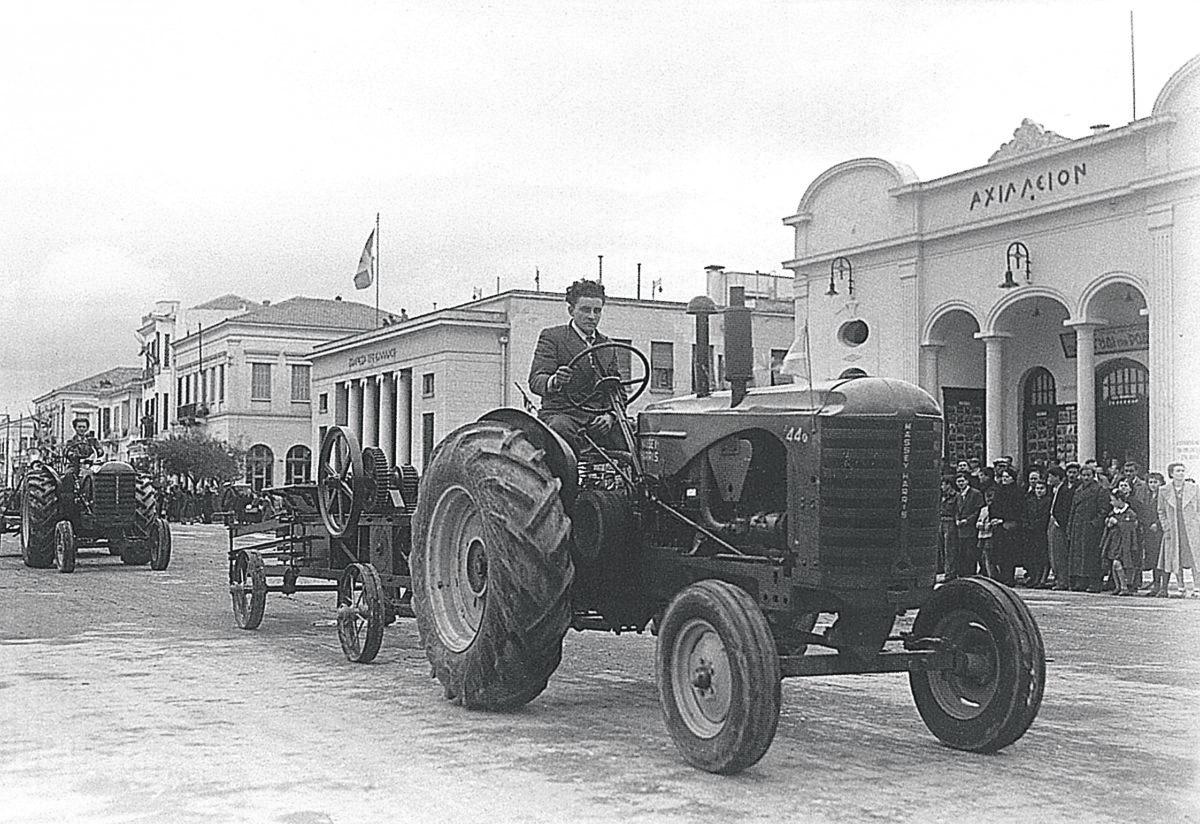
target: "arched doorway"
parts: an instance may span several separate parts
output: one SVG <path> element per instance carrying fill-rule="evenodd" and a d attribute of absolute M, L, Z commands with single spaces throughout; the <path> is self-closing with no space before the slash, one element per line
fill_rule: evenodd
<path fill-rule="evenodd" d="M 311 450 L 305 445 L 294 445 L 287 453 L 285 460 L 286 483 L 289 485 L 309 483 L 311 479 L 311 472 L 310 468 L 312 455 Z"/>
<path fill-rule="evenodd" d="M 1035 367 L 1026 375 L 1022 396 L 1022 459 L 1025 467 L 1036 463 L 1048 464 L 1059 458 L 1057 431 L 1058 414 L 1056 384 L 1053 374 L 1044 367 Z"/>
<path fill-rule="evenodd" d="M 1114 458 L 1120 463 L 1135 459 L 1143 468 L 1148 466 L 1149 444 L 1149 382 L 1148 369 L 1137 361 L 1127 358 L 1116 358 L 1099 365 L 1096 370 L 1096 408 L 1097 456 L 1101 466 L 1107 466 Z"/>
<path fill-rule="evenodd" d="M 257 491 L 273 486 L 273 469 L 274 457 L 273 452 L 266 444 L 256 444 L 248 450 L 246 460 L 246 481 Z"/>

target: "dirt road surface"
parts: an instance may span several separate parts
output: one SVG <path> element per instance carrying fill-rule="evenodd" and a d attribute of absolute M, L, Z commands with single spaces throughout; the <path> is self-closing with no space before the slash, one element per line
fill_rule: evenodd
<path fill-rule="evenodd" d="M 904 675 L 787 679 L 778 735 L 761 763 L 731 779 L 697 772 L 679 759 L 661 720 L 653 674 L 653 637 L 569 633 L 561 666 L 542 697 L 514 714 L 471 713 L 446 702 L 431 675 L 411 620 L 389 626 L 375 664 L 351 664 L 343 658 L 333 624 L 333 596 L 326 593 L 269 596 L 263 626 L 253 633 L 235 628 L 226 587 L 226 536 L 219 526 L 175 526 L 175 559 L 165 573 L 125 566 L 106 554 L 84 553 L 73 575 L 23 567 L 14 535 L 0 538 L 0 822 L 51 822 L 609 822 L 1200 822 L 1200 602 L 1022 591 L 1040 624 L 1049 658 L 1044 707 L 1027 736 L 994 757 L 965 754 L 940 746 L 918 717 Z"/>

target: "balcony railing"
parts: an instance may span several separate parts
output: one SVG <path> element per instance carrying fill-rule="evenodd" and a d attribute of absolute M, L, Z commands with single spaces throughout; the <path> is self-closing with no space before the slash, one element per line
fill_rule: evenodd
<path fill-rule="evenodd" d="M 209 415 L 209 408 L 207 404 L 201 403 L 192 403 L 177 406 L 177 420 L 182 425 L 195 425 L 199 423 Z"/>

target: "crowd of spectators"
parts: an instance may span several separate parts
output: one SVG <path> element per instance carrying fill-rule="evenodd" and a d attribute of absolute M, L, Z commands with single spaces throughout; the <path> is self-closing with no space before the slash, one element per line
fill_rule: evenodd
<path fill-rule="evenodd" d="M 1020 474 L 1007 456 L 988 468 L 979 460 L 959 461 L 952 472 L 943 476 L 939 518 L 939 572 L 946 580 L 969 575 L 985 575 L 1008 585 L 1091 593 L 1109 592 L 1118 596 L 1186 597 L 1185 571 L 1191 572 L 1191 597 L 1198 597 L 1197 561 L 1200 556 L 1200 491 L 1182 463 L 1170 463 L 1165 474 L 1153 472 L 1144 475 L 1134 460 L 1100 469 L 1095 462 L 1033 465 Z M 1152 573 L 1148 587 L 1144 573 Z"/>

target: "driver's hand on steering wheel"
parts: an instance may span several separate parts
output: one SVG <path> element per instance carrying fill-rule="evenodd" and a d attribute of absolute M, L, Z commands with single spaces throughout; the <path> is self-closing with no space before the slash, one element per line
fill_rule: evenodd
<path fill-rule="evenodd" d="M 573 370 L 568 366 L 564 365 L 558 367 L 554 374 L 550 377 L 547 383 L 547 388 L 553 392 L 562 392 L 571 381 L 573 374 Z"/>

